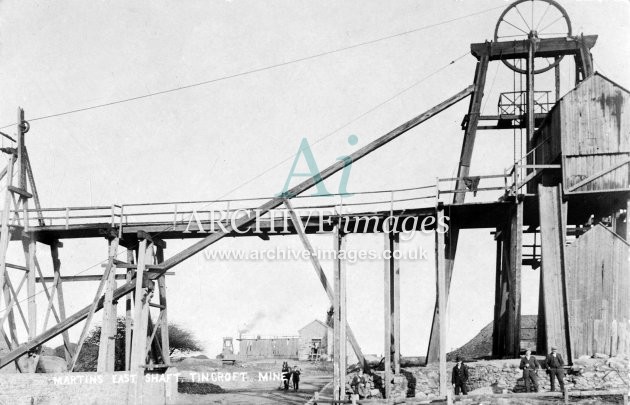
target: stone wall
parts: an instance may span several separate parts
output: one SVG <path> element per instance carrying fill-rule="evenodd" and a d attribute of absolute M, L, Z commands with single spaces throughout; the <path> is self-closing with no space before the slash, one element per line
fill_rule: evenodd
<path fill-rule="evenodd" d="M 569 390 L 605 390 L 622 388 L 628 390 L 630 380 L 628 355 L 608 359 L 605 355 L 598 358 L 583 357 L 576 361 L 565 377 L 565 384 Z M 519 367 L 520 360 L 502 360 L 482 361 L 466 363 L 469 368 L 470 377 L 468 386 L 470 391 L 477 390 L 481 393 L 524 392 L 525 390 L 522 373 Z M 407 381 L 407 396 L 411 396 L 415 393 L 418 398 L 427 395 L 437 395 L 439 390 L 439 377 L 437 364 L 425 367 L 405 368 L 402 372 Z M 538 370 L 540 391 L 550 391 L 550 380 L 544 370 Z M 450 387 L 451 373 L 454 363 L 447 363 L 447 381 Z M 556 381 L 556 390 L 558 386 Z"/>
<path fill-rule="evenodd" d="M 74 373 L 37 374 L 3 374 L 0 380 L 0 405 L 37 405 L 46 404 L 115 405 L 133 403 L 133 397 L 129 398 L 129 394 L 135 395 L 136 383 L 128 383 L 132 380 L 130 374 L 126 372 L 102 373 L 90 372 L 76 372 Z M 175 369 L 166 374 L 155 374 L 144 376 L 148 377 L 142 385 L 143 404 L 174 404 L 177 397 L 177 375 Z"/>

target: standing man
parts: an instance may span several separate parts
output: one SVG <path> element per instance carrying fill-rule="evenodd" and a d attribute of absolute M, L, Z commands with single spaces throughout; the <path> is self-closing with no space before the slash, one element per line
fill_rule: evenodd
<path fill-rule="evenodd" d="M 296 367 L 295 365 L 291 374 L 291 377 L 293 384 L 294 391 L 298 391 L 299 387 L 300 376 L 301 372 L 298 367 L 297 364 Z"/>
<path fill-rule="evenodd" d="M 455 395 L 460 395 L 460 390 L 463 395 L 467 395 L 467 389 L 466 384 L 469 378 L 468 367 L 464 365 L 461 357 L 459 355 L 456 359 L 457 363 L 452 371 L 452 383 L 455 389 Z"/>
<path fill-rule="evenodd" d="M 564 371 L 563 367 L 565 363 L 564 362 L 561 355 L 557 351 L 557 347 L 552 347 L 552 352 L 547 356 L 546 361 L 546 366 L 550 377 L 551 391 L 555 391 L 555 377 L 557 377 L 560 386 L 560 390 L 564 393 Z"/>
<path fill-rule="evenodd" d="M 532 392 L 538 392 L 537 370 L 540 366 L 536 358 L 531 355 L 531 350 L 527 349 L 525 355 L 521 360 L 519 368 L 523 370 L 523 379 L 525 383 L 526 392 L 530 392 L 530 389 L 533 384 Z"/>

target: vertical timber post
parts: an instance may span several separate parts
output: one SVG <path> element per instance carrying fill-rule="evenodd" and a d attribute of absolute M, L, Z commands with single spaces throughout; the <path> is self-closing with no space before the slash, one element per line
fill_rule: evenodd
<path fill-rule="evenodd" d="M 384 315 L 385 323 L 384 327 L 385 335 L 385 347 L 384 351 L 385 357 L 385 372 L 384 377 L 386 398 L 389 398 L 391 394 L 391 380 L 392 362 L 393 366 L 394 374 L 400 374 L 400 266 L 397 254 L 399 247 L 399 234 L 390 229 L 389 231 L 384 233 L 385 238 L 384 242 L 386 251 L 384 267 L 384 291 L 385 295 L 384 300 L 385 308 Z"/>
<path fill-rule="evenodd" d="M 165 365 L 170 366 L 170 346 L 168 330 L 167 307 L 166 289 L 165 280 L 165 275 L 163 275 L 158 278 L 159 304 L 162 306 L 161 311 L 160 324 L 155 326 L 160 327 L 162 356 Z M 164 254 L 162 246 L 156 246 L 156 257 L 158 264 L 164 262 Z"/>
<path fill-rule="evenodd" d="M 132 310 L 133 306 L 133 294 L 127 294 L 125 297 L 125 311 L 126 309 L 125 318 L 125 370 L 130 370 L 133 327 L 133 314 Z M 127 263 L 132 264 L 136 262 L 134 255 L 134 250 L 127 248 Z M 126 282 L 130 282 L 132 279 L 134 270 L 132 268 L 128 268 L 126 274 Z"/>
<path fill-rule="evenodd" d="M 393 267 L 392 269 L 391 257 L 385 259 L 384 264 L 384 363 L 383 386 L 386 399 L 389 399 L 391 394 L 391 381 L 392 337 L 392 323 L 392 286 L 391 284 Z M 385 251 L 391 253 L 390 246 L 390 232 L 384 233 L 385 239 Z"/>
<path fill-rule="evenodd" d="M 532 139 L 535 128 L 534 102 L 534 58 L 536 43 L 536 38 L 530 33 L 529 40 L 526 73 L 527 111 L 527 122 L 526 129 L 527 141 L 526 143 L 528 150 Z"/>
<path fill-rule="evenodd" d="M 130 372 L 136 376 L 135 396 L 131 402 L 137 405 L 142 403 L 143 384 L 147 350 L 147 338 L 149 311 L 149 304 L 152 292 L 149 288 L 145 288 L 145 272 L 147 262 L 150 262 L 153 256 L 152 251 L 152 244 L 148 243 L 147 239 L 142 238 L 139 243 L 136 275 L 133 336 L 130 366 Z M 130 390 L 128 394 L 132 395 L 134 390 Z"/>
<path fill-rule="evenodd" d="M 53 267 L 53 271 L 57 277 L 57 284 L 52 288 L 55 288 L 57 292 L 57 296 L 60 322 L 66 319 L 65 302 L 63 292 L 63 284 L 60 273 L 61 269 L 61 263 L 59 257 L 59 252 L 58 250 L 62 245 L 61 241 L 55 240 L 51 243 L 50 249 Z M 64 347 L 65 359 L 68 364 L 71 360 L 73 355 L 70 343 L 69 335 L 67 331 L 63 331 L 62 335 L 64 342 Z"/>
<path fill-rule="evenodd" d="M 445 244 L 445 236 L 438 226 L 435 231 L 435 256 L 436 264 L 437 304 L 439 323 L 439 378 L 439 395 L 443 397 L 447 395 L 446 374 L 446 304 L 447 306 L 446 297 Z M 443 206 L 438 205 L 437 212 L 437 224 L 444 224 L 444 215 Z"/>
<path fill-rule="evenodd" d="M 333 378 L 334 400 L 340 400 L 345 399 L 346 361 L 346 294 L 346 273 L 345 262 L 340 259 L 340 252 L 345 250 L 345 239 L 339 225 L 335 227 L 334 236 L 334 249 L 335 253 L 334 268 L 334 288 L 335 292 L 334 301 L 334 349 Z"/>
<path fill-rule="evenodd" d="M 465 190 L 466 188 L 463 178 L 469 175 L 472 157 L 481 110 L 482 103 L 489 62 L 489 48 L 481 57 L 476 67 L 473 85 L 474 87 L 469 106 L 468 119 L 462 146 L 455 189 L 458 190 Z M 447 299 L 450 287 L 459 233 L 459 229 L 452 223 L 449 232 L 448 244 L 446 247 L 445 257 L 446 269 L 446 288 L 445 293 Z M 440 325 L 437 313 L 437 302 L 434 311 L 433 318 L 426 359 L 426 363 L 433 363 L 438 361 L 438 354 L 439 350 L 438 346 Z M 464 203 L 466 192 L 455 192 L 453 200 L 454 203 Z"/>
<path fill-rule="evenodd" d="M 401 358 L 400 349 L 400 271 L 400 262 L 398 258 L 399 244 L 399 234 L 392 231 L 390 234 L 390 250 L 392 254 L 392 258 L 390 262 L 392 265 L 392 270 L 391 274 L 392 278 L 390 286 L 393 289 L 391 294 L 392 300 L 391 307 L 393 311 L 392 317 L 393 339 L 393 358 L 394 372 L 396 375 L 400 374 L 400 362 Z"/>
<path fill-rule="evenodd" d="M 28 338 L 29 342 L 37 337 L 37 320 L 36 291 L 36 269 L 35 265 L 36 241 L 34 234 L 29 234 L 30 236 L 27 242 L 27 262 L 28 274 L 27 283 L 28 305 L 28 320 L 29 325 Z M 39 361 L 39 350 L 31 355 L 29 355 L 28 360 L 27 372 L 35 373 L 38 361 Z M 29 219 L 25 219 L 26 222 Z"/>
<path fill-rule="evenodd" d="M 113 298 L 113 293 L 116 288 L 116 265 L 115 261 L 120 238 L 108 236 L 108 257 L 107 268 L 108 278 L 105 285 L 105 292 L 103 304 L 103 313 L 97 365 L 97 372 L 113 372 L 115 369 L 115 337 L 117 333 L 117 308 Z"/>

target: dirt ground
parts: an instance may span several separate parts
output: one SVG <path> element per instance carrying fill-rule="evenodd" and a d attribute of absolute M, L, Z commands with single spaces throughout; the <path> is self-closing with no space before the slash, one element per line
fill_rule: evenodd
<path fill-rule="evenodd" d="M 301 362 L 293 360 L 287 360 L 290 366 L 299 366 L 301 373 L 300 386 L 297 392 L 290 389 L 286 392 L 280 388 L 280 381 L 267 382 L 235 383 L 231 384 L 216 382 L 212 382 L 212 387 L 221 392 L 204 394 L 178 393 L 177 404 L 253 404 L 257 405 L 276 404 L 303 404 L 309 401 L 316 391 L 320 390 L 332 380 L 332 363 L 323 363 Z M 196 373 L 195 378 L 201 373 L 244 372 L 255 378 L 259 373 L 277 372 L 281 371 L 283 359 L 276 359 L 272 360 L 263 360 L 238 363 L 233 366 L 224 366 L 214 360 L 200 361 L 185 361 L 174 365 L 182 375 L 179 381 L 187 381 L 189 386 L 192 378 L 192 373 Z M 203 383 L 198 383 L 197 386 L 204 388 Z M 189 392 L 195 392 L 194 386 Z"/>

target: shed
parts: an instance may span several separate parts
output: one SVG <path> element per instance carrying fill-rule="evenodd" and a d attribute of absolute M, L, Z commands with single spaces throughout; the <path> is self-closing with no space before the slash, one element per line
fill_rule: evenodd
<path fill-rule="evenodd" d="M 556 103 L 539 129 L 535 133 L 531 142 L 531 155 L 529 161 L 539 165 L 562 164 L 562 181 L 565 194 L 570 194 L 618 191 L 630 191 L 630 111 L 627 106 L 630 101 L 630 91 L 598 73 L 596 73 L 581 82 Z M 530 192 L 534 192 L 538 182 L 530 182 Z"/>
<path fill-rule="evenodd" d="M 319 320 L 315 319 L 303 327 L 298 331 L 299 335 L 299 343 L 298 356 L 300 360 L 314 360 L 327 359 L 332 352 L 332 328 Z"/>

